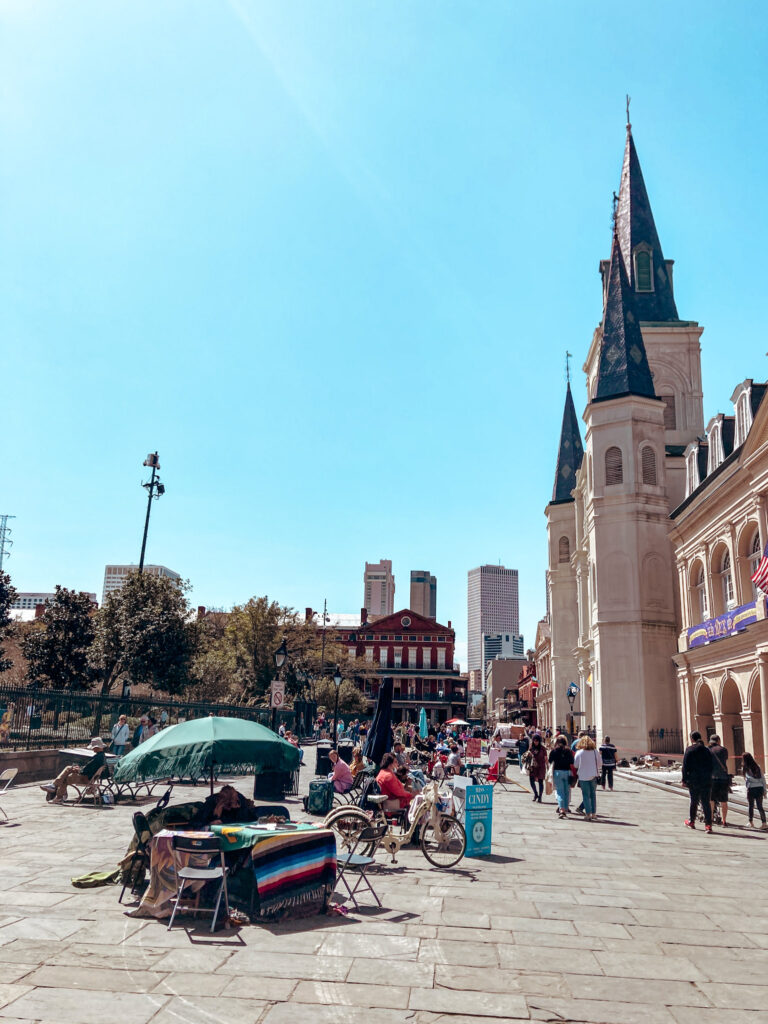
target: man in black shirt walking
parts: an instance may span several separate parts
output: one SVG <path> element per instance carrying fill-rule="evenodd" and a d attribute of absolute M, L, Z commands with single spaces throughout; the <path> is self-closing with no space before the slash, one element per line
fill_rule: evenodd
<path fill-rule="evenodd" d="M 712 810 L 710 801 L 714 766 L 713 757 L 708 747 L 703 744 L 700 732 L 692 732 L 691 737 L 691 745 L 686 749 L 683 760 L 682 783 L 689 789 L 690 797 L 689 819 L 685 820 L 684 825 L 694 830 L 698 804 L 701 803 L 705 822 L 705 833 L 712 834 Z"/>
<path fill-rule="evenodd" d="M 613 791 L 614 770 L 616 767 L 616 757 L 617 749 L 611 742 L 610 737 L 606 736 L 603 743 L 599 749 L 602 762 L 602 766 L 600 783 L 603 790 L 605 790 L 607 780 L 610 791 Z"/>

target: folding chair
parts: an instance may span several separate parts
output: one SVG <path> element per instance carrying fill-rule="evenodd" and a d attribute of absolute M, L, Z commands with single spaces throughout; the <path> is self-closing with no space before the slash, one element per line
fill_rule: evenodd
<path fill-rule="evenodd" d="M 150 864 L 151 856 L 148 844 L 151 840 L 152 835 L 148 820 L 142 812 L 136 812 L 133 816 L 133 824 L 137 841 L 137 845 L 131 856 L 130 864 L 125 870 L 131 881 L 131 895 L 139 896 L 139 887 L 140 883 L 138 869 L 139 865 L 148 870 Z M 130 883 L 126 882 L 122 888 L 118 902 L 121 903 L 126 889 Z"/>
<path fill-rule="evenodd" d="M 337 876 L 336 885 L 343 883 L 356 909 L 360 908 L 355 894 L 362 884 L 372 893 L 378 907 L 382 905 L 368 878 L 368 871 L 375 862 L 374 856 L 378 845 L 387 833 L 389 825 L 385 822 L 377 822 L 360 830 L 355 837 L 350 851 L 337 854 Z M 372 855 L 365 856 L 355 852 L 359 846 L 367 846 L 372 843 L 374 844 Z M 358 876 L 353 887 L 351 889 L 345 874 L 350 870 L 354 871 Z"/>
<path fill-rule="evenodd" d="M 174 907 L 168 927 L 171 930 L 187 882 L 204 882 L 216 879 L 222 879 L 216 897 L 215 905 L 212 909 L 195 907 L 191 909 L 196 913 L 209 913 L 213 914 L 211 933 L 215 930 L 222 894 L 225 900 L 225 914 L 229 917 L 229 907 L 227 887 L 227 879 L 228 869 L 224 863 L 220 837 L 216 836 L 195 838 L 190 836 L 175 835 L 172 840 L 174 873 L 176 878 L 177 891 L 172 900 Z M 207 858 L 207 866 L 201 867 L 178 864 L 178 853 Z M 212 861 L 218 857 L 219 865 L 213 865 Z"/>
<path fill-rule="evenodd" d="M 14 767 L 3 770 L 0 774 L 0 784 L 5 783 L 0 790 L 0 793 L 5 793 L 8 789 L 16 776 L 18 772 L 18 768 Z M 1 806 L 0 811 L 3 816 L 3 820 L 0 824 L 4 824 L 9 820 L 7 815 Z"/>

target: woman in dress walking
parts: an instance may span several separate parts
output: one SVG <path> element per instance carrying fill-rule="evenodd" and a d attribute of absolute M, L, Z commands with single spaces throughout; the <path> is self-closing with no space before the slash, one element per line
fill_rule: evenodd
<path fill-rule="evenodd" d="M 578 783 L 582 791 L 585 820 L 596 821 L 596 794 L 597 780 L 601 774 L 602 764 L 599 752 L 597 751 L 595 742 L 588 735 L 582 737 L 577 743 L 575 755 L 575 764 L 578 775 Z"/>

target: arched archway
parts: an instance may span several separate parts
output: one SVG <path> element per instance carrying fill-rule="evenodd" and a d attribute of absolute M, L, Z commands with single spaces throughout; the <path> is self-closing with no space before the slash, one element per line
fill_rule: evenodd
<path fill-rule="evenodd" d="M 715 730 L 714 707 L 714 695 L 708 684 L 702 681 L 696 690 L 695 699 L 695 716 L 696 728 L 706 740 Z"/>
<path fill-rule="evenodd" d="M 763 739 L 762 718 L 762 702 L 759 679 L 759 673 L 755 672 L 750 682 L 750 689 L 748 695 L 748 705 L 750 709 L 751 728 L 752 736 L 746 738 L 748 749 L 751 742 L 750 751 L 760 765 L 764 764 L 765 751 Z"/>
<path fill-rule="evenodd" d="M 722 685 L 720 704 L 721 728 L 721 742 L 729 751 L 729 765 L 732 772 L 736 773 L 741 771 L 741 755 L 745 749 L 743 720 L 741 716 L 743 708 L 743 703 L 739 689 L 734 679 L 728 676 Z"/>

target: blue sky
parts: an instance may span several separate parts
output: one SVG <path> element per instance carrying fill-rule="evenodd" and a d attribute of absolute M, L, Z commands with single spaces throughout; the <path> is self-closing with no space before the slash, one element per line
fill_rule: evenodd
<path fill-rule="evenodd" d="M 679 315 L 702 322 L 705 418 L 726 407 L 734 384 L 748 376 L 765 379 L 766 16 L 760 5 L 697 3 L 617 5 L 564 2 L 247 2 L 44 2 L 0 1 L 0 324 L 5 442 L 0 477 L 0 511 L 15 514 L 11 571 L 19 590 L 50 589 L 57 583 L 101 592 L 104 563 L 138 560 L 144 509 L 141 464 L 148 450 L 159 449 L 168 494 L 155 505 L 147 556 L 191 578 L 194 603 L 226 606 L 263 592 L 291 605 L 355 611 L 361 606 L 363 562 L 390 556 L 405 605 L 411 568 L 427 568 L 438 577 L 438 617 L 466 635 L 466 570 L 498 559 L 520 571 L 522 629 L 530 642 L 544 608 L 545 506 L 551 493 L 564 390 L 564 351 L 575 353 L 577 410 L 585 405 L 581 365 L 602 310 L 597 262 L 609 255 L 611 194 L 618 186 L 624 137 L 624 94 L 631 94 L 634 132 L 665 255 L 674 259 Z"/>

